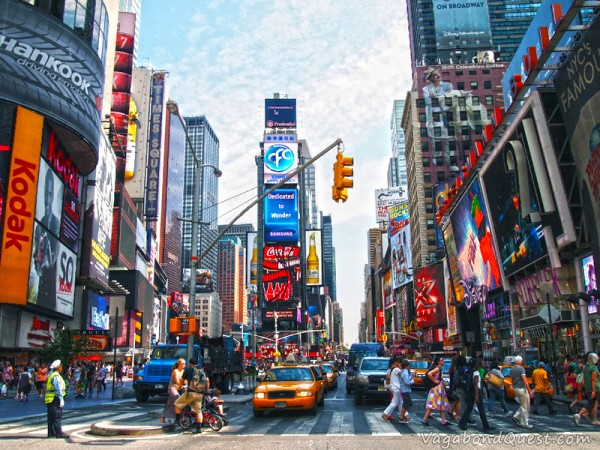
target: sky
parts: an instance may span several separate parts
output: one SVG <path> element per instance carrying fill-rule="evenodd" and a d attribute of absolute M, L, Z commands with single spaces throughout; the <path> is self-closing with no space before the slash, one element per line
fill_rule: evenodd
<path fill-rule="evenodd" d="M 357 340 L 361 303 L 364 299 L 364 268 L 368 261 L 368 229 L 375 226 L 375 190 L 387 186 L 387 170 L 392 149 L 390 123 L 394 100 L 404 99 L 411 84 L 410 55 L 405 1 L 391 0 L 212 0 L 143 0 L 137 65 L 168 71 L 169 97 L 177 102 L 183 115 L 205 115 L 220 140 L 220 165 L 223 175 L 219 180 L 219 224 L 228 224 L 255 195 L 256 177 L 255 157 L 259 152 L 264 129 L 264 100 L 276 93 L 297 99 L 298 138 L 306 140 L 313 156 L 339 138 L 343 139 L 345 155 L 354 157 L 354 184 L 345 203 L 336 203 L 331 198 L 335 149 L 315 163 L 319 209 L 332 217 L 337 277 L 337 299 L 343 308 L 345 341 L 349 344 Z M 257 223 L 255 207 L 235 223 Z"/>

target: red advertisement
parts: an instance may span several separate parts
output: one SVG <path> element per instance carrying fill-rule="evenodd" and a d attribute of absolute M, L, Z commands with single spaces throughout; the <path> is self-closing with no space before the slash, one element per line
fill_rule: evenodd
<path fill-rule="evenodd" d="M 444 272 L 443 263 L 439 263 L 434 265 L 415 270 L 414 284 L 416 315 L 417 324 L 419 328 L 426 328 L 446 326 L 446 295 L 444 279 Z"/>
<path fill-rule="evenodd" d="M 290 300 L 293 295 L 294 287 L 300 279 L 300 248 L 297 246 L 265 246 L 264 250 L 263 271 L 263 282 L 264 298 L 266 302 L 285 301 Z"/>

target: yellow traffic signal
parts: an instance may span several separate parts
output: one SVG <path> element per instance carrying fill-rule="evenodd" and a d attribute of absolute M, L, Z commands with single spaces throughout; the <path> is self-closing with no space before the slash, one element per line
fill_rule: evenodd
<path fill-rule="evenodd" d="M 348 196 L 347 188 L 353 188 L 353 180 L 348 177 L 353 177 L 353 157 L 344 157 L 342 152 L 338 151 L 336 157 L 336 161 L 334 164 L 334 184 L 332 192 L 332 197 L 337 203 L 341 199 L 343 203 L 347 200 Z"/>

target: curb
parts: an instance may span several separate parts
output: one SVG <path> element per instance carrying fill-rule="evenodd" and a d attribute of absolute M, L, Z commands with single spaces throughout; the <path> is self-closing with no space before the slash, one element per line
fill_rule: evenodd
<path fill-rule="evenodd" d="M 92 424 L 89 433 L 98 436 L 116 436 L 120 435 L 131 436 L 142 436 L 163 434 L 172 432 L 175 428 L 175 424 L 155 425 L 120 425 L 113 421 L 103 421 Z"/>

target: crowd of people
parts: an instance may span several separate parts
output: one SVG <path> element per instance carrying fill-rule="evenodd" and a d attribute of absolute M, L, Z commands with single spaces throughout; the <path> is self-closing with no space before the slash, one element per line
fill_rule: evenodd
<path fill-rule="evenodd" d="M 442 369 L 445 359 L 437 355 L 425 376 L 423 384 L 427 390 L 426 411 L 421 423 L 429 427 L 429 419 L 434 412 L 440 415 L 442 425 L 453 425 L 452 418 L 462 431 L 475 422 L 471 417 L 473 411 L 478 414 L 484 431 L 493 431 L 487 417 L 494 417 L 496 405 L 499 401 L 503 416 L 509 417 L 519 426 L 526 429 L 534 428 L 529 420 L 530 414 L 541 415 L 540 404 L 544 401 L 549 415 L 557 414 L 557 410 L 552 400 L 553 394 L 552 380 L 554 380 L 558 391 L 573 400 L 567 407 L 574 421 L 578 426 L 582 418 L 593 425 L 600 425 L 597 419 L 598 405 L 597 392 L 600 392 L 600 381 L 597 354 L 591 352 L 573 360 L 566 356 L 557 358 L 553 365 L 540 361 L 528 381 L 522 356 L 516 356 L 507 376 L 501 369 L 498 361 L 488 361 L 485 366 L 481 358 L 468 359 L 460 355 L 452 357 L 448 385 L 442 379 Z M 381 417 L 387 421 L 393 420 L 393 412 L 398 409 L 400 423 L 410 420 L 408 411 L 412 403 L 410 395 L 414 380 L 407 360 L 392 356 L 385 384 L 391 392 L 391 401 Z M 505 400 L 506 384 L 513 388 L 519 407 L 515 412 L 509 409 Z M 580 404 L 586 405 L 575 413 Z"/>

